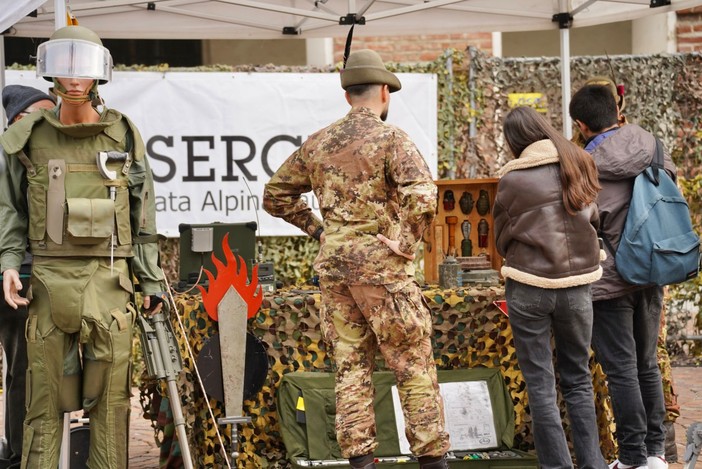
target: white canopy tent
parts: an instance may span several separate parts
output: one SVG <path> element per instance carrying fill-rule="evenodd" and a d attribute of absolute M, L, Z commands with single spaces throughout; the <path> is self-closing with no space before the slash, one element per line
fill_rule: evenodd
<path fill-rule="evenodd" d="M 177 39 L 270 39 L 292 37 L 342 37 L 348 30 L 348 24 L 355 20 L 366 23 L 356 28 L 354 34 L 371 36 L 436 34 L 483 31 L 514 31 L 556 29 L 560 26 L 552 18 L 559 13 L 570 13 L 573 17 L 573 27 L 580 27 L 633 19 L 651 14 L 683 9 L 702 4 L 701 0 L 671 0 L 670 4 L 651 9 L 651 0 L 362 0 L 205 0 L 69 0 L 70 9 L 83 25 L 95 31 L 104 38 Z M 0 14 L 0 32 L 12 27 L 8 34 L 29 37 L 48 37 L 55 28 L 54 12 L 65 0 L 34 1 L 20 0 L 17 4 L 40 3 L 36 17 L 26 17 L 17 22 L 2 22 L 8 12 Z M 653 4 L 668 3 L 663 0 L 653 0 Z M 13 3 L 8 10 L 18 8 Z"/>
<path fill-rule="evenodd" d="M 365 0 L 361 1 L 351 0 L 152 0 L 15 0 L 0 11 L 0 29 L 7 35 L 29 37 L 48 37 L 57 26 L 64 24 L 66 2 L 82 25 L 92 29 L 104 38 L 177 39 L 262 39 L 340 37 L 347 35 L 350 24 L 356 23 L 354 35 L 365 36 L 441 34 L 449 33 L 544 30 L 561 28 L 561 45 L 564 130 L 568 135 L 571 131 L 567 108 L 570 99 L 569 46 L 569 27 L 581 27 L 634 19 L 649 15 L 689 8 L 702 4 L 702 0 Z M 2 48 L 0 42 L 0 85 L 4 85 L 4 64 Z M 36 10 L 36 17 L 24 16 Z"/>

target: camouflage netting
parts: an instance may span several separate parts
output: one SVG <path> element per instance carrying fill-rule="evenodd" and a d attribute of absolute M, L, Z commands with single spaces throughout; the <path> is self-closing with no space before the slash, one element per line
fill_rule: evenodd
<path fill-rule="evenodd" d="M 560 58 L 494 58 L 474 50 L 464 51 L 448 50 L 433 62 L 414 64 L 388 64 L 396 72 L 433 73 L 437 75 L 438 91 L 438 132 L 439 178 L 446 179 L 495 177 L 498 168 L 510 158 L 502 140 L 501 121 L 509 109 L 509 93 L 543 93 L 545 100 L 546 114 L 557 128 L 562 128 L 560 80 Z M 624 84 L 626 91 L 626 115 L 628 120 L 654 132 L 666 142 L 680 171 L 680 184 L 690 204 L 697 231 L 702 232 L 702 133 L 700 125 L 702 117 L 702 55 L 692 54 L 596 57 L 576 57 L 571 60 L 572 89 L 576 90 L 590 77 L 596 75 L 614 76 L 616 81 Z M 702 295 L 702 277 L 671 288 L 668 303 L 668 349 L 678 357 L 697 361 L 702 354 L 700 342 L 684 340 L 684 335 L 699 334 L 702 327 L 702 312 L 700 306 Z M 318 250 L 318 244 L 308 237 L 267 237 L 262 239 L 266 259 L 274 262 L 278 279 L 286 285 L 302 285 L 313 277 L 312 262 Z M 276 72 L 336 72 L 336 68 L 254 66 L 236 67 L 217 66 L 186 69 L 196 71 Z M 177 243 L 169 239 L 163 260 L 170 278 L 177 279 Z M 418 256 L 418 278 L 422 280 L 422 258 Z M 158 71 L 167 71 L 168 67 L 159 67 Z M 135 69 L 154 70 L 150 67 Z"/>
<path fill-rule="evenodd" d="M 267 295 L 260 312 L 249 321 L 249 331 L 261 340 L 267 350 L 270 368 L 265 384 L 257 396 L 244 403 L 244 414 L 252 418 L 251 425 L 241 425 L 239 467 L 289 468 L 281 437 L 276 402 L 276 392 L 284 374 L 293 371 L 335 371 L 320 336 L 319 293 L 296 291 Z M 505 296 L 501 286 L 456 291 L 428 290 L 424 292 L 432 309 L 434 321 L 434 352 L 437 365 L 441 370 L 481 366 L 501 369 L 515 406 L 515 447 L 524 450 L 533 449 L 533 439 L 529 429 L 528 401 L 523 377 L 518 369 L 511 331 L 506 317 L 493 305 L 493 301 Z M 188 428 L 195 465 L 202 468 L 226 467 L 201 389 L 194 385 L 195 379 L 191 360 L 186 358 L 179 382 L 179 390 Z M 205 342 L 217 329 L 204 310 L 199 295 L 178 297 L 177 303 L 191 345 L 196 357 Z M 615 457 L 616 447 L 612 435 L 612 418 L 604 376 L 599 367 L 592 363 L 602 451 L 609 458 Z M 209 399 L 216 418 L 223 416 L 222 403 Z M 562 399 L 559 403 L 567 430 L 569 424 Z M 231 433 L 227 431 L 223 434 L 226 449 L 230 448 Z M 384 369 L 382 357 L 377 358 L 378 369 Z M 180 342 L 184 344 L 184 337 L 176 327 Z"/>
<path fill-rule="evenodd" d="M 434 63 L 413 67 L 397 67 L 403 71 L 437 73 L 439 85 L 439 173 L 442 178 L 470 178 L 495 177 L 497 169 L 510 159 L 501 134 L 502 119 L 509 110 L 509 93 L 541 93 L 545 98 L 546 114 L 556 128 L 562 128 L 560 73 L 560 58 L 506 59 L 489 57 L 474 50 L 466 52 L 448 51 Z M 626 91 L 625 114 L 629 120 L 653 132 L 664 141 L 679 169 L 679 181 L 690 206 L 697 232 L 702 233 L 702 132 L 700 125 L 702 113 L 702 55 L 694 53 L 669 55 L 595 57 L 574 57 L 571 62 L 572 91 L 577 90 L 588 78 L 596 75 L 613 76 L 616 82 L 624 84 Z M 686 335 L 699 335 L 702 327 L 702 277 L 670 288 L 667 305 L 668 349 L 680 359 L 699 361 L 702 351 L 699 341 L 684 340 Z"/>

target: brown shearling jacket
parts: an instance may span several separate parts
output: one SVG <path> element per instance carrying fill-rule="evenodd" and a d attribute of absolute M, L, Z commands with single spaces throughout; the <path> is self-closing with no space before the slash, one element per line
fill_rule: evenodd
<path fill-rule="evenodd" d="M 518 158 L 509 162 L 502 168 L 494 207 L 495 233 L 497 250 L 506 260 L 501 272 L 503 276 L 529 285 L 550 289 L 567 288 L 591 283 L 599 279 L 602 274 L 600 261 L 605 252 L 600 250 L 597 234 L 599 223 L 597 207 L 594 203 L 572 216 L 567 212 L 563 203 L 560 176 L 559 156 L 552 142 L 548 139 L 535 142 L 526 148 Z"/>

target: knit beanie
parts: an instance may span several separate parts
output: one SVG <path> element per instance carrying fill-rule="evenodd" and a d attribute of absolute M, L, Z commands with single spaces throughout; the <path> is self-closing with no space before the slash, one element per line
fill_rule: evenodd
<path fill-rule="evenodd" d="M 42 100 L 49 100 L 55 103 L 55 99 L 47 94 L 35 88 L 21 85 L 7 85 L 2 92 L 2 103 L 7 116 L 8 125 L 12 123 L 15 117 L 30 106 L 35 103 Z"/>

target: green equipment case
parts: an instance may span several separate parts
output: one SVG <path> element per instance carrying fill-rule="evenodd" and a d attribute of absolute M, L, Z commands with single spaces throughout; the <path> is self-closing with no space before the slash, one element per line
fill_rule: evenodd
<path fill-rule="evenodd" d="M 538 468 L 536 456 L 512 448 L 514 433 L 514 417 L 513 404 L 499 369 L 474 368 L 468 369 L 438 371 L 438 378 L 444 400 L 447 428 L 453 445 L 447 459 L 451 468 L 484 469 L 496 468 L 529 469 Z M 282 437 L 289 460 L 294 468 L 327 467 L 350 467 L 341 456 L 335 433 L 335 409 L 334 374 L 317 372 L 292 372 L 283 376 L 278 393 L 278 408 Z M 409 455 L 408 447 L 402 430 L 398 431 L 398 421 L 403 419 L 397 400 L 394 375 L 390 371 L 374 372 L 375 397 L 374 401 L 378 447 L 375 453 L 377 467 L 403 469 L 419 468 L 417 461 Z"/>
<path fill-rule="evenodd" d="M 253 265 L 256 261 L 256 235 L 257 225 L 255 221 L 244 223 L 179 224 L 180 237 L 179 246 L 180 250 L 179 279 L 185 285 L 194 285 L 200 276 L 200 283 L 207 282 L 207 277 L 203 274 L 199 276 L 201 267 L 210 271 L 215 276 L 217 271 L 211 257 L 213 253 L 221 262 L 226 264 L 222 243 L 224 236 L 228 234 L 228 242 L 231 252 L 241 257 L 246 264 L 247 271 L 250 275 Z"/>

